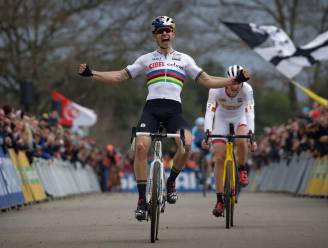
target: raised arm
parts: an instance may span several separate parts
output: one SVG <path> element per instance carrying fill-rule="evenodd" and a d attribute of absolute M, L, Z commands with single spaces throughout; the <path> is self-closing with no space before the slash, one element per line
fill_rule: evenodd
<path fill-rule="evenodd" d="M 80 64 L 79 71 L 80 76 L 90 77 L 94 80 L 110 84 L 116 84 L 124 81 L 130 78 L 128 73 L 126 69 L 123 69 L 119 71 L 112 71 L 102 72 L 89 69 L 91 68 L 86 64 Z"/>
<path fill-rule="evenodd" d="M 247 69 L 242 69 L 238 74 L 236 78 L 230 78 L 222 77 L 212 76 L 203 71 L 199 76 L 197 80 L 197 82 L 207 88 L 220 88 L 235 84 L 238 84 L 247 81 L 249 78 L 249 73 Z"/>

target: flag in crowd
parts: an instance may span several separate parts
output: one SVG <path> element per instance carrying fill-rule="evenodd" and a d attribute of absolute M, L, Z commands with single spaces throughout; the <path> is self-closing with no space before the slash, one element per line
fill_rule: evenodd
<path fill-rule="evenodd" d="M 59 91 L 53 91 L 52 94 L 52 98 L 54 102 L 56 107 L 59 111 L 61 118 L 59 121 L 61 125 L 68 126 L 72 126 L 76 127 L 83 126 L 87 127 L 92 126 L 97 122 L 97 114 L 91 109 L 82 106 L 72 101 L 58 92 Z"/>
<path fill-rule="evenodd" d="M 307 44 L 299 47 L 297 47 L 285 32 L 281 29 L 275 26 L 257 25 L 253 23 L 244 23 L 222 22 L 245 42 L 252 49 L 266 60 L 271 62 L 281 73 L 290 79 L 294 77 L 305 67 L 309 67 L 320 61 L 328 60 L 328 31 L 321 34 Z"/>

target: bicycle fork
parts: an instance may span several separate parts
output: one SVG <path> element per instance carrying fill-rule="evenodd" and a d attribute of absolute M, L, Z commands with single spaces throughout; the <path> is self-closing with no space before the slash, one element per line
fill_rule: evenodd
<path fill-rule="evenodd" d="M 226 179 L 226 170 L 229 169 L 230 171 L 229 176 L 230 174 L 230 178 L 231 196 L 234 203 L 236 199 L 237 190 L 235 186 L 236 184 L 236 171 L 234 167 L 233 149 L 233 145 L 232 142 L 227 142 L 226 147 L 226 158 L 224 164 L 223 179 L 222 184 L 222 188 L 223 190 Z M 224 196 L 227 197 L 229 196 Z"/>
<path fill-rule="evenodd" d="M 155 164 L 156 163 L 160 164 L 159 169 L 159 179 L 158 181 L 159 185 L 157 185 L 158 191 L 158 203 L 160 207 L 161 212 L 163 213 L 165 208 L 165 200 L 166 202 L 165 195 L 165 172 L 163 164 L 161 160 L 162 154 L 162 145 L 160 141 L 156 141 L 155 144 L 154 159 L 151 164 L 150 166 L 149 173 L 147 181 L 146 198 L 148 205 L 150 205 L 151 201 L 151 197 L 152 193 L 151 193 L 153 181 L 153 172 Z"/>

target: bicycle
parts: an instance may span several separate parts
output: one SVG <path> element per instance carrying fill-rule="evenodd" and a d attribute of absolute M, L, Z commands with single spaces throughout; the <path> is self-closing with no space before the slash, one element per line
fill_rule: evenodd
<path fill-rule="evenodd" d="M 201 150 L 201 157 L 199 163 L 199 184 L 200 184 L 202 189 L 202 193 L 203 197 L 206 197 L 209 185 L 207 183 L 208 179 L 210 176 L 210 174 L 208 172 L 208 165 L 206 159 L 207 153 L 205 153 L 209 151 Z"/>
<path fill-rule="evenodd" d="M 234 226 L 234 211 L 235 205 L 238 201 L 238 196 L 239 182 L 238 175 L 237 171 L 238 171 L 234 153 L 234 140 L 243 138 L 245 139 L 249 139 L 251 144 L 255 141 L 254 136 L 250 130 L 248 135 L 234 135 L 234 125 L 231 123 L 229 123 L 229 134 L 225 135 L 215 134 L 210 134 L 208 129 L 206 132 L 205 142 L 207 143 L 209 138 L 223 138 L 227 139 L 226 146 L 226 154 L 224 164 L 223 176 L 222 185 L 224 189 L 223 191 L 224 199 L 224 204 L 226 223 L 226 228 L 228 229 Z"/>
<path fill-rule="evenodd" d="M 138 136 L 147 136 L 151 137 L 154 142 L 154 158 L 150 165 L 147 181 L 146 194 L 146 203 L 148 207 L 147 214 L 147 221 L 151 220 L 150 239 L 153 244 L 158 238 L 159 219 L 160 213 L 164 213 L 165 208 L 166 196 L 166 178 L 164 166 L 162 160 L 162 138 L 180 138 L 183 148 L 185 144 L 184 130 L 182 129 L 179 134 L 172 134 L 163 132 L 163 128 L 160 123 L 160 127 L 157 133 L 143 132 L 136 132 L 135 126 L 132 130 L 132 136 L 131 140 Z"/>

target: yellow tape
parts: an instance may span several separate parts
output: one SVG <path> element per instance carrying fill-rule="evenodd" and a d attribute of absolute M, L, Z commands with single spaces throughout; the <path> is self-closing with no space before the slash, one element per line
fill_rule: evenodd
<path fill-rule="evenodd" d="M 322 105 L 326 107 L 328 107 L 328 100 L 324 98 L 319 96 L 315 93 L 307 88 L 301 85 L 295 81 L 293 80 L 291 80 L 291 83 L 302 90 L 302 91 L 312 99 Z"/>

